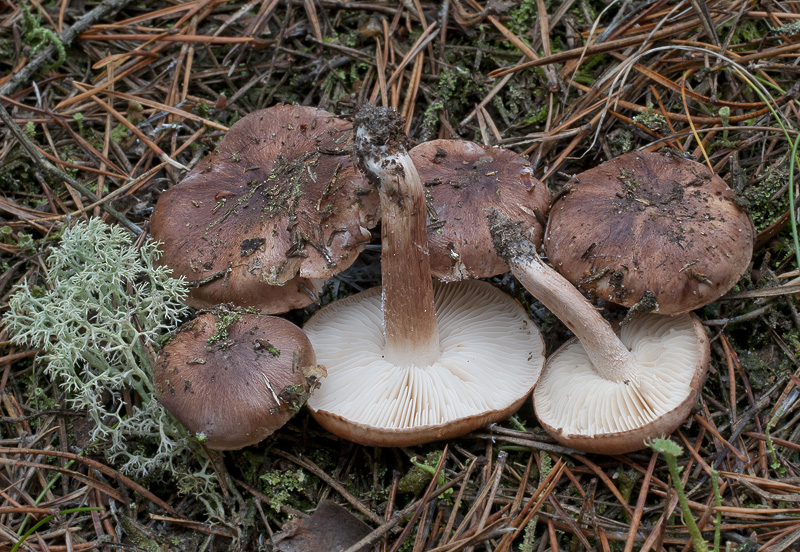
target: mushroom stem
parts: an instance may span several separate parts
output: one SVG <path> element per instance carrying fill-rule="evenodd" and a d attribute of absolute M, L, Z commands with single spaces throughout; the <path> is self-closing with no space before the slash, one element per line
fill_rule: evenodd
<path fill-rule="evenodd" d="M 607 380 L 638 385 L 638 377 L 633 356 L 608 323 L 570 282 L 542 261 L 521 223 L 512 221 L 495 209 L 489 213 L 489 222 L 496 250 L 508 263 L 513 274 L 528 291 L 541 302 L 571 330 L 582 344 L 597 373 Z"/>
<path fill-rule="evenodd" d="M 358 160 L 370 177 L 379 181 L 379 191 L 382 216 L 382 248 L 381 259 L 382 281 L 382 304 L 385 338 L 385 358 L 399 366 L 427 366 L 433 364 L 441 355 L 436 317 L 426 229 L 426 207 L 423 184 L 404 144 L 406 138 L 402 131 L 402 125 L 396 126 L 394 120 L 401 121 L 400 117 L 387 110 L 367 106 L 362 109 L 356 119 L 357 131 L 356 135 Z"/>

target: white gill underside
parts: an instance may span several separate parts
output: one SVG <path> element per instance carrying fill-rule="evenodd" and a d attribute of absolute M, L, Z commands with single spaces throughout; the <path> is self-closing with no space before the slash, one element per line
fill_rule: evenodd
<path fill-rule="evenodd" d="M 638 428 L 671 411 L 687 398 L 691 392 L 691 383 L 697 368 L 698 345 L 693 323 L 689 314 L 673 317 L 658 315 L 639 315 L 623 327 L 620 335 L 621 341 L 632 351 L 639 373 L 639 385 L 605 380 L 595 372 L 580 342 L 576 341 L 560 350 L 550 358 L 534 393 L 537 415 L 543 423 L 561 429 L 565 435 L 581 435 L 590 436 L 628 431 Z"/>
<path fill-rule="evenodd" d="M 506 408 L 526 395 L 537 380 L 543 365 L 543 343 L 538 330 L 527 317 L 524 311 L 512 298 L 483 281 L 469 281 L 460 283 L 435 285 L 435 299 L 440 338 L 441 357 L 432 366 L 395 367 L 382 359 L 383 338 L 380 289 L 376 288 L 330 305 L 313 317 L 304 328 L 314 347 L 318 362 L 326 367 L 328 375 L 308 402 L 311 409 L 327 411 L 355 423 L 378 428 L 399 430 L 437 425 Z"/>

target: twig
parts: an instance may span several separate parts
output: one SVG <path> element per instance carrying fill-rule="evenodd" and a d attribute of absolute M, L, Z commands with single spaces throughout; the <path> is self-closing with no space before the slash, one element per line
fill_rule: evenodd
<path fill-rule="evenodd" d="M 47 173 L 53 177 L 61 180 L 94 202 L 100 201 L 98 197 L 81 183 L 66 173 L 60 170 L 47 160 L 33 143 L 14 121 L 4 106 L 0 103 L 0 118 L 28 153 L 32 161 L 38 165 Z M 121 224 L 138 236 L 143 232 L 141 228 L 129 220 L 121 213 L 106 203 L 102 203 L 101 207 Z"/>
<path fill-rule="evenodd" d="M 366 507 L 342 485 L 315 464 L 310 459 L 302 458 L 281 450 L 275 450 L 275 453 L 310 471 L 334 489 L 362 514 L 370 519 L 374 523 L 379 524 L 383 523 L 383 519 Z"/>
<path fill-rule="evenodd" d="M 463 472 L 444 485 L 426 494 L 420 499 L 409 504 L 406 508 L 395 514 L 393 518 L 376 529 L 346 550 L 345 552 L 357 552 L 361 550 L 375 542 L 390 531 L 397 525 L 401 523 L 415 512 L 421 510 L 429 500 L 436 496 L 440 495 L 460 482 L 464 478 L 465 474 Z M 432 482 L 437 480 L 437 476 L 433 476 Z M 442 454 L 442 459 L 446 456 Z"/>
<path fill-rule="evenodd" d="M 132 0 L 104 0 L 95 8 L 79 19 L 68 29 L 58 35 L 60 41 L 65 47 L 71 45 L 74 40 L 82 33 L 97 22 L 110 14 L 118 11 L 127 5 Z M 51 43 L 32 59 L 5 84 L 0 87 L 0 95 L 9 95 L 15 91 L 19 85 L 30 80 L 34 74 L 45 66 L 57 49 L 56 45 Z"/>

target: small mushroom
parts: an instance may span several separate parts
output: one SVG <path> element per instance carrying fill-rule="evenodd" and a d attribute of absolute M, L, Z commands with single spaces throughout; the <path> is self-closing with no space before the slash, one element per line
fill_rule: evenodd
<path fill-rule="evenodd" d="M 749 216 L 734 202 L 733 191 L 704 165 L 675 155 L 637 151 L 620 156 L 578 175 L 567 183 L 567 191 L 555 202 L 551 211 L 544 243 L 549 260 L 569 281 L 603 299 L 629 307 L 639 304 L 640 309 L 665 314 L 684 313 L 713 302 L 734 286 L 749 265 L 756 231 Z"/>
<path fill-rule="evenodd" d="M 425 186 L 425 196 L 428 213 L 428 236 L 432 273 L 437 279 L 448 282 L 472 278 L 484 278 L 507 272 L 508 267 L 504 260 L 494 253 L 491 236 L 486 221 L 486 208 L 497 208 L 513 219 L 523 221 L 534 234 L 532 238 L 541 241 L 551 196 L 547 187 L 533 176 L 533 169 L 526 159 L 512 151 L 461 140 L 434 140 L 420 144 L 408 152 Z"/>
<path fill-rule="evenodd" d="M 543 342 L 537 329 L 528 319 L 523 309 L 511 298 L 485 282 L 472 281 L 434 286 L 431 277 L 427 243 L 424 187 L 405 147 L 402 119 L 392 111 L 367 105 L 355 116 L 357 154 L 368 175 L 378 180 L 382 217 L 382 288 L 375 288 L 328 305 L 313 316 L 305 326 L 320 361 L 327 366 L 328 376 L 308 404 L 316 420 L 333 433 L 361 444 L 379 446 L 408 446 L 461 435 L 492 421 L 505 418 L 519 408 L 538 379 L 543 361 Z"/>
<path fill-rule="evenodd" d="M 514 275 L 527 289 L 572 330 L 576 337 L 549 357 L 533 395 L 536 414 L 543 427 L 559 442 L 579 450 L 607 454 L 620 454 L 643 448 L 647 440 L 672 432 L 688 416 L 702 388 L 709 358 L 709 343 L 701 323 L 692 313 L 668 317 L 651 314 L 637 314 L 623 327 L 620 337 L 571 283 L 540 259 L 525 226 L 494 210 L 489 217 L 496 249 L 508 262 Z"/>
<path fill-rule="evenodd" d="M 154 367 L 155 394 L 166 409 L 192 433 L 203 439 L 208 448 L 219 450 L 237 449 L 257 443 L 279 429 L 302 407 L 325 373 L 324 366 L 317 365 L 311 343 L 301 329 L 281 318 L 232 310 L 221 306 L 200 314 L 197 318 L 182 326 L 173 338 L 164 346 Z"/>
<path fill-rule="evenodd" d="M 151 220 L 151 235 L 163 244 L 163 262 L 194 285 L 186 303 L 199 309 L 226 302 L 258 308 L 264 312 L 279 313 L 315 302 L 320 281 L 348 267 L 370 239 L 369 228 L 376 224 L 378 202 L 373 189 L 355 167 L 350 154 L 352 139 L 352 124 L 318 108 L 278 105 L 249 114 L 234 124 L 214 151 L 198 163 L 182 182 L 161 194 Z"/>

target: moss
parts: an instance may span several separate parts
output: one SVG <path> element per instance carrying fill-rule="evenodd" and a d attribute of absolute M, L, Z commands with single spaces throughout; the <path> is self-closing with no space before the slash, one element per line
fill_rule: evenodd
<path fill-rule="evenodd" d="M 529 29 L 535 24 L 538 12 L 536 0 L 523 0 L 508 12 L 509 19 L 506 26 L 513 32 L 518 35 L 525 35 L 529 33 Z"/>
<path fill-rule="evenodd" d="M 31 140 L 35 140 L 36 134 L 36 128 L 35 124 L 31 121 L 28 121 L 25 126 L 24 130 L 27 137 Z"/>
<path fill-rule="evenodd" d="M 15 52 L 13 42 L 9 40 L 4 39 L 0 39 L 0 62 L 10 65 L 15 59 Z"/>
<path fill-rule="evenodd" d="M 436 469 L 441 457 L 442 451 L 433 451 L 425 456 L 421 461 L 416 456 L 410 459 L 412 466 L 404 476 L 400 480 L 397 488 L 399 493 L 410 494 L 417 496 L 422 494 L 430 483 L 435 473 Z M 441 486 L 446 483 L 446 479 L 443 470 L 439 474 L 436 486 Z M 452 494 L 452 489 L 447 490 L 439 498 L 445 498 Z"/>
<path fill-rule="evenodd" d="M 44 68 L 47 72 L 58 67 L 66 60 L 66 51 L 64 46 L 58 36 L 53 30 L 46 28 L 41 25 L 41 18 L 32 14 L 28 4 L 22 2 L 20 6 L 22 17 L 20 21 L 23 42 L 32 48 L 31 55 L 34 56 L 47 48 L 50 44 L 54 44 L 56 48 L 57 56 L 56 60 Z"/>
<path fill-rule="evenodd" d="M 295 508 L 302 509 L 310 505 L 310 494 L 314 487 L 315 478 L 308 475 L 301 467 L 294 471 L 277 469 L 269 471 L 260 476 L 263 493 L 270 499 L 269 505 L 271 509 L 277 513 L 284 506 L 290 506 Z"/>
<path fill-rule="evenodd" d="M 9 192 L 17 191 L 30 196 L 41 194 L 41 186 L 35 178 L 34 173 L 35 169 L 28 160 L 21 157 L 17 157 L 9 156 L 0 167 L 0 188 Z M 51 188 L 57 194 L 64 190 L 63 184 L 55 182 L 52 183 L 46 179 Z M 23 203 L 31 204 L 30 200 Z"/>
<path fill-rule="evenodd" d="M 31 295 L 34 299 L 40 299 L 45 297 L 47 293 L 46 287 L 39 285 L 32 286 L 30 291 Z"/>
<path fill-rule="evenodd" d="M 618 487 L 623 498 L 624 498 L 626 503 L 630 504 L 630 500 L 634 489 L 637 483 L 642 479 L 642 475 L 637 471 L 633 469 L 621 469 L 618 473 Z M 627 512 L 625 514 L 627 518 Z"/>
<path fill-rule="evenodd" d="M 738 353 L 739 360 L 742 366 L 746 371 L 750 384 L 754 391 L 761 391 L 767 388 L 771 385 L 780 377 L 788 372 L 791 368 L 789 361 L 783 354 L 776 353 L 769 348 L 761 348 L 743 351 Z"/>
<path fill-rule="evenodd" d="M 655 132 L 659 132 L 664 129 L 668 128 L 666 118 L 662 115 L 655 112 L 652 104 L 649 104 L 646 111 L 640 113 L 632 118 L 633 121 L 642 125 Z"/>
<path fill-rule="evenodd" d="M 422 141 L 427 141 L 434 138 L 439 121 L 439 112 L 444 110 L 445 106 L 443 100 L 435 100 L 428 105 L 424 111 L 420 134 Z"/>
<path fill-rule="evenodd" d="M 547 108 L 543 105 L 530 116 L 523 121 L 527 125 L 537 125 L 542 123 L 546 120 L 547 114 Z"/>
<path fill-rule="evenodd" d="M 738 198 L 739 203 L 748 208 L 757 231 L 761 231 L 776 221 L 787 211 L 789 203 L 787 193 L 777 200 L 773 198 L 782 188 L 788 184 L 788 167 L 784 165 L 767 169 L 758 183 L 745 189 Z"/>
<path fill-rule="evenodd" d="M 603 70 L 607 65 L 609 56 L 605 54 L 590 57 L 584 61 L 580 67 L 580 69 L 573 78 L 576 82 L 589 86 L 593 85 L 596 80 L 597 76 L 595 73 Z"/>
<path fill-rule="evenodd" d="M 280 401 L 290 412 L 297 413 L 306 402 L 310 394 L 304 385 L 300 384 L 288 385 L 282 389 L 279 395 Z"/>
<path fill-rule="evenodd" d="M 121 144 L 128 136 L 128 130 L 125 126 L 120 124 L 115 126 L 111 131 L 109 135 L 110 139 L 116 143 Z"/>
<path fill-rule="evenodd" d="M 736 27 L 733 32 L 730 42 L 732 46 L 762 39 L 770 30 L 762 20 L 757 21 L 750 19 L 742 19 L 736 21 Z M 719 35 L 722 36 L 729 32 L 733 23 L 725 23 L 718 31 Z M 733 48 L 734 51 L 739 51 L 745 48 Z"/>
<path fill-rule="evenodd" d="M 200 116 L 204 118 L 208 118 L 208 116 L 211 110 L 211 104 L 203 102 L 198 104 L 197 104 L 195 108 L 197 112 Z"/>
<path fill-rule="evenodd" d="M 217 320 L 217 331 L 212 336 L 208 338 L 208 343 L 211 344 L 222 342 L 228 339 L 228 331 L 229 327 L 238 322 L 241 318 L 243 314 L 241 311 L 236 311 L 220 310 Z"/>

